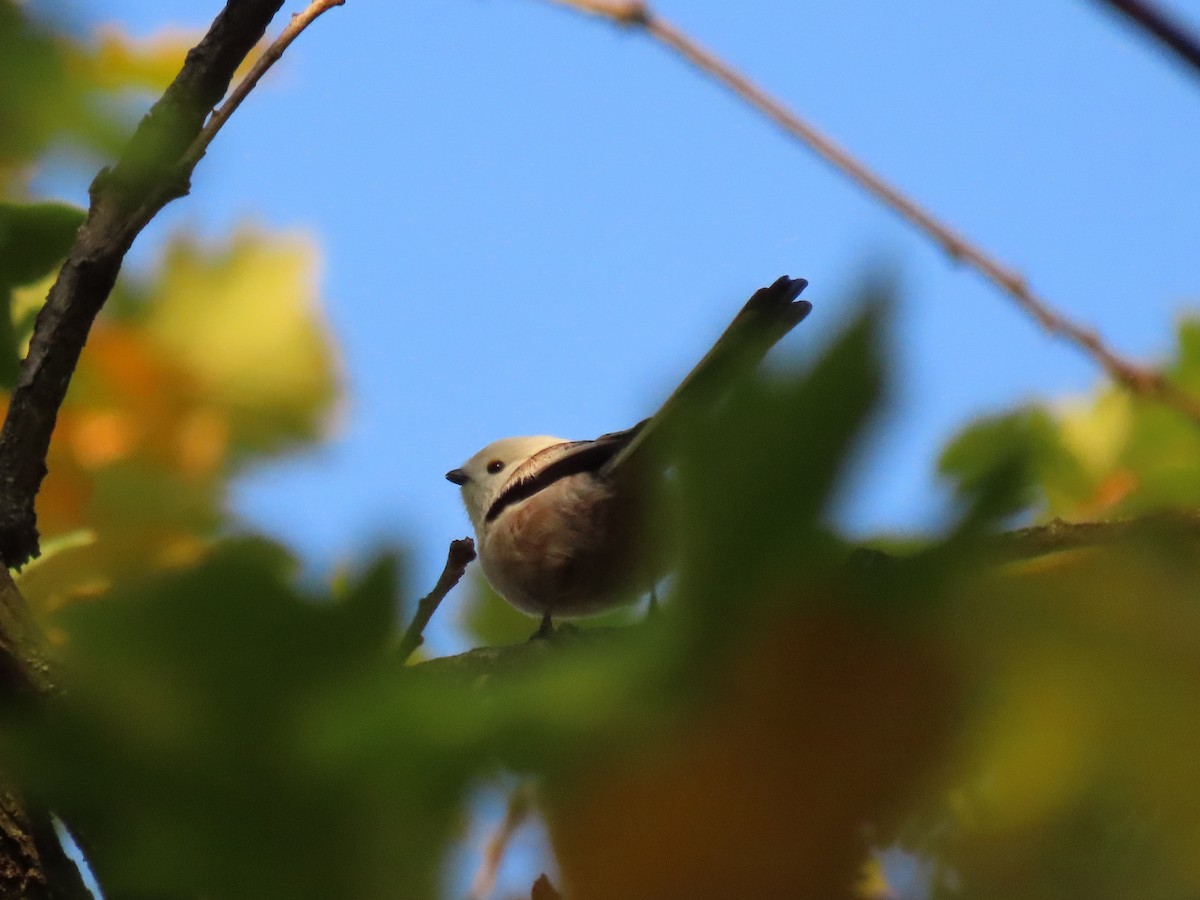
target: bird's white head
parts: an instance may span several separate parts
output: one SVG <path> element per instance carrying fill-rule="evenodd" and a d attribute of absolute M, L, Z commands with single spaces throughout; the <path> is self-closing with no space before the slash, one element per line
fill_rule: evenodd
<path fill-rule="evenodd" d="M 536 454 L 552 446 L 568 443 L 565 439 L 549 436 L 527 436 L 501 439 L 488 445 L 468 459 L 462 466 L 446 473 L 447 480 L 459 485 L 465 507 L 478 536 L 482 537 L 481 531 L 487 511 L 520 466 Z"/>

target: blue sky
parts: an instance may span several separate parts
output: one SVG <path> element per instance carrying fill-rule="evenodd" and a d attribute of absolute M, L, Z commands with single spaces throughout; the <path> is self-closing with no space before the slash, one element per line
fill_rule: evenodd
<path fill-rule="evenodd" d="M 1001 295 L 736 100 L 645 38 L 534 0 L 411 0 L 402 4 L 350 0 L 312 26 L 220 135 L 197 171 L 192 196 L 171 205 L 136 245 L 133 262 L 148 260 L 171 230 L 185 225 L 217 238 L 245 219 L 312 235 L 321 252 L 324 306 L 344 356 L 350 398 L 336 435 L 321 449 L 253 473 L 239 485 L 235 505 L 248 521 L 284 538 L 319 570 L 392 538 L 410 547 L 413 591 L 432 585 L 449 539 L 468 534 L 468 524 L 444 472 L 493 438 L 529 432 L 583 438 L 626 426 L 653 410 L 752 290 L 784 273 L 808 278 L 815 312 L 780 351 L 810 355 L 848 318 L 850 289 L 873 267 L 886 266 L 903 285 L 889 352 L 896 385 L 889 414 L 874 434 L 841 514 L 857 531 L 930 527 L 942 509 L 933 463 L 944 439 L 971 417 L 1028 400 L 1084 392 L 1100 381 L 1096 366 L 1042 333 Z M 655 9 L 743 70 L 895 184 L 1030 278 L 1065 313 L 1093 325 L 1123 353 L 1151 358 L 1169 351 L 1174 320 L 1200 293 L 1200 196 L 1195 177 L 1200 134 L 1200 81 L 1094 2 L 1083 0 L 912 0 L 902 3 L 663 0 Z M 220 0 L 72 0 L 54 5 L 82 30 L 107 22 L 143 36 L 168 25 L 204 28 Z M 1200 1 L 1175 0 L 1174 10 L 1200 26 Z M 432 634 L 439 651 L 460 646 L 445 622 Z"/>

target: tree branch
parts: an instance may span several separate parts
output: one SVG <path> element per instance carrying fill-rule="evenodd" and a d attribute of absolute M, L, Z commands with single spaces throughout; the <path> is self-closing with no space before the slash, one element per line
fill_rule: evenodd
<path fill-rule="evenodd" d="M 51 656 L 45 636 L 30 614 L 28 605 L 7 571 L 0 568 L 0 694 L 7 702 L 35 700 L 50 694 L 56 687 Z"/>
<path fill-rule="evenodd" d="M 91 894 L 84 885 L 78 868 L 66 855 L 58 838 L 49 812 L 32 804 L 6 785 L 0 789 L 0 897 L 21 897 L 30 900 L 90 900 Z M 30 615 L 28 606 L 6 570 L 0 570 L 0 697 L 8 707 L 35 703 L 55 690 L 56 684 L 52 657 L 44 634 Z"/>
<path fill-rule="evenodd" d="M 1003 564 L 1086 548 L 1103 548 L 1125 541 L 1144 541 L 1160 547 L 1165 536 L 1200 541 L 1200 511 L 1170 511 L 1130 519 L 1095 522 L 1068 522 L 1057 518 L 1045 524 L 973 539 L 980 564 Z M 484 686 L 493 678 L 520 671 L 579 645 L 619 641 L 642 624 L 574 629 L 560 629 L 547 638 L 533 639 L 513 645 L 475 648 L 458 654 L 430 659 L 414 664 L 410 669 L 432 677 L 447 678 Z M 852 568 L 866 565 L 886 576 L 887 566 L 905 558 L 881 550 L 861 548 L 852 553 L 847 564 Z"/>
<path fill-rule="evenodd" d="M 526 781 L 513 788 L 508 798 L 504 817 L 487 839 L 482 858 L 471 885 L 467 900 L 487 900 L 492 894 L 503 859 L 514 836 L 530 815 L 533 798 L 532 786 Z"/>
<path fill-rule="evenodd" d="M 1057 518 L 1046 524 L 1022 529 L 996 536 L 989 547 L 1007 560 L 1028 559 L 1079 548 L 1107 546 L 1123 540 L 1158 539 L 1165 535 L 1185 536 L 1192 539 L 1200 539 L 1200 511 L 1171 511 L 1129 519 L 1098 522 L 1068 522 Z"/>
<path fill-rule="evenodd" d="M 641 0 L 549 0 L 583 12 L 604 17 L 622 26 L 639 28 L 683 58 L 689 63 L 727 88 L 942 247 L 951 258 L 966 263 L 1004 292 L 1048 333 L 1067 341 L 1095 361 L 1112 379 L 1135 394 L 1160 401 L 1200 424 L 1200 400 L 1168 380 L 1160 371 L 1131 362 L 1108 347 L 1096 333 L 1061 314 L 1031 288 L 1023 276 L 971 242 L 885 180 L 706 48 L 655 14 Z"/>
<path fill-rule="evenodd" d="M 190 50 L 181 71 L 139 125 L 117 164 L 98 173 L 90 188 L 90 209 L 37 321 L 0 434 L 0 561 L 10 567 L 19 566 L 40 553 L 34 501 L 46 472 L 45 460 L 57 416 L 92 324 L 111 292 L 125 255 L 137 235 L 169 201 L 187 194 L 194 166 L 230 114 L 301 30 L 320 14 L 341 1 L 315 0 L 265 53 L 219 112 L 205 125 L 205 119 L 227 90 L 237 68 L 260 39 L 284 0 L 229 0 L 199 44 Z"/>
<path fill-rule="evenodd" d="M 412 654 L 423 642 L 423 633 L 437 608 L 445 597 L 462 578 L 468 565 L 476 558 L 476 554 L 473 539 L 465 538 L 451 541 L 448 551 L 445 566 L 432 591 L 419 601 L 417 611 L 400 642 L 398 653 L 401 663 L 407 661 Z"/>
<path fill-rule="evenodd" d="M 1117 11 L 1175 54 L 1196 73 L 1200 75 L 1200 40 L 1181 23 L 1165 12 L 1145 0 L 1097 0 L 1102 4 Z"/>
<path fill-rule="evenodd" d="M 270 68 L 276 63 L 294 40 L 317 18 L 334 7 L 344 5 L 345 0 L 313 0 L 302 12 L 293 15 L 288 25 L 255 62 L 249 71 L 210 118 L 182 158 L 181 165 L 192 168 L 198 163 L 217 134 L 227 121 Z"/>

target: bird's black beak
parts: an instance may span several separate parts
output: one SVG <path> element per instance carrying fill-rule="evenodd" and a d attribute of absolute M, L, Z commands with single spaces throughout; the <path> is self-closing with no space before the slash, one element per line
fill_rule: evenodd
<path fill-rule="evenodd" d="M 464 485 L 470 480 L 468 475 L 461 468 L 456 468 L 447 472 L 445 476 L 448 481 L 460 486 Z"/>

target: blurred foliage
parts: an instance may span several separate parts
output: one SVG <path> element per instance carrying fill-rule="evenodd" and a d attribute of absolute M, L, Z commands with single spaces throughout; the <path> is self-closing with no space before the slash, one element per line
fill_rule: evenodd
<path fill-rule="evenodd" d="M 499 646 L 518 643 L 529 638 L 537 628 L 537 622 L 508 604 L 489 584 L 478 567 L 473 567 L 469 572 L 459 593 L 465 594 L 457 605 L 456 624 L 474 646 Z M 647 615 L 646 606 L 640 603 L 634 606 L 623 607 L 586 619 L 586 627 L 617 627 L 631 625 Z"/>
<path fill-rule="evenodd" d="M 1105 388 L 1093 399 L 1024 409 L 972 425 L 946 450 L 941 466 L 961 492 L 957 519 L 940 535 L 908 537 L 891 556 L 858 552 L 829 524 L 840 486 L 887 384 L 880 349 L 891 299 L 883 285 L 862 292 L 859 319 L 805 370 L 744 378 L 721 404 L 680 424 L 674 470 L 679 566 L 659 616 L 624 610 L 621 628 L 527 644 L 533 625 L 480 585 L 462 611 L 463 628 L 479 642 L 514 646 L 408 667 L 396 660 L 396 560 L 388 554 L 327 589 L 299 582 L 297 561 L 266 539 L 233 538 L 224 500 L 229 479 L 249 466 L 322 437 L 338 402 L 338 366 L 314 299 L 313 249 L 306 242 L 243 229 L 216 248 L 179 235 L 145 275 L 121 280 L 85 351 L 58 423 L 38 508 L 45 551 L 19 578 L 63 653 L 62 690 L 44 711 L 6 710 L 0 740 L 5 772 L 48 803 L 78 835 L 109 897 L 427 897 L 445 893 L 443 867 L 477 786 L 508 770 L 533 777 L 559 869 L 552 880 L 566 898 L 888 897 L 896 875 L 887 862 L 908 853 L 922 879 L 903 896 L 982 898 L 1186 898 L 1200 895 L 1200 599 L 1195 529 L 1168 521 L 1100 545 L 998 560 L 981 540 L 1015 514 L 1086 520 L 1196 504 L 1200 490 L 1200 434 L 1169 411 Z M 186 42 L 172 36 L 137 43 L 110 32 L 87 44 L 0 3 L 0 281 L 7 304 L 0 358 L 10 373 L 81 214 L 28 196 L 29 175 L 56 146 L 105 152 L 128 130 L 118 95 L 164 84 Z M 1184 322 L 1171 373 L 1182 386 L 1200 392 L 1200 325 Z"/>
<path fill-rule="evenodd" d="M 962 488 L 970 488 L 1002 456 L 1022 455 L 1027 461 L 1021 507 L 1034 509 L 1039 515 L 1074 521 L 1117 518 L 1165 509 L 1200 505 L 1200 429 L 1165 406 L 1134 397 L 1129 392 L 1105 386 L 1092 398 L 1079 398 L 1049 406 L 1034 405 L 972 424 L 946 448 L 940 468 Z M 1200 394 L 1200 319 L 1185 319 L 1180 325 L 1176 353 L 1163 370 L 1178 386 L 1194 394 Z"/>
<path fill-rule="evenodd" d="M 222 522 L 227 482 L 245 465 L 318 438 L 328 424 L 338 385 L 334 356 L 315 304 L 311 250 L 306 243 L 242 230 L 224 248 L 207 248 L 181 237 L 169 247 L 158 272 L 143 281 L 121 284 L 112 314 L 94 327 L 59 418 L 48 459 L 49 473 L 37 502 L 39 523 L 47 542 L 43 556 L 23 570 L 18 583 L 32 600 L 48 607 L 157 567 L 195 561 Z"/>
<path fill-rule="evenodd" d="M 0 201 L 0 388 L 11 389 L 16 381 L 19 360 L 24 354 L 18 335 L 18 327 L 13 306 L 15 288 L 36 282 L 50 272 L 67 253 L 84 218 L 84 211 L 62 203 L 17 204 Z"/>
<path fill-rule="evenodd" d="M 49 475 L 36 502 L 44 554 L 20 573 L 21 590 L 43 612 L 75 597 L 96 595 L 121 580 L 142 577 L 160 567 L 193 564 L 226 523 L 224 504 L 228 480 L 248 465 L 319 439 L 327 430 L 340 390 L 336 359 L 315 295 L 314 247 L 304 239 L 241 229 L 220 246 L 206 246 L 183 234 L 175 238 L 149 273 L 121 280 L 92 333 L 62 408 L 48 458 Z M 110 28 L 83 40 L 5 0 L 0 2 L 0 233 L 0 388 L 10 388 L 48 290 L 85 214 L 75 206 L 29 199 L 29 185 L 50 153 L 97 155 L 109 161 L 135 124 L 134 96 L 145 105 L 172 80 L 194 38 L 177 31 L 135 41 Z"/>
<path fill-rule="evenodd" d="M 0 0 L 0 135 L 0 193 L 19 197 L 30 169 L 50 149 L 72 148 L 110 159 L 120 147 L 132 124 L 121 105 L 129 91 L 161 91 L 173 78 L 195 38 L 177 31 L 137 41 L 111 29 L 102 32 L 91 42 L 78 40 L 52 24 L 32 18 L 23 5 L 10 0 Z"/>

